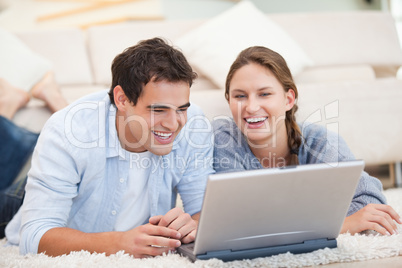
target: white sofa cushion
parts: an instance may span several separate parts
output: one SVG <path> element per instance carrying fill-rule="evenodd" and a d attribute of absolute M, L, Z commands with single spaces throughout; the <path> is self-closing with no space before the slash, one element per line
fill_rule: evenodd
<path fill-rule="evenodd" d="M 155 37 L 162 37 L 166 40 L 171 41 L 180 36 L 187 31 L 199 25 L 202 22 L 198 20 L 192 20 L 188 21 L 150 21 L 142 22 L 138 21 L 131 23 L 125 23 L 101 26 L 96 26 L 89 28 L 87 32 L 89 52 L 94 74 L 94 82 L 97 84 L 110 85 L 112 76 L 111 75 L 111 64 L 116 55 L 120 53 L 125 49 L 138 43 L 139 41 Z"/>
<path fill-rule="evenodd" d="M 16 33 L 18 37 L 34 51 L 43 57 L 50 60 L 53 66 L 53 70 L 55 74 L 55 78 L 58 83 L 62 85 L 83 84 L 91 84 L 93 80 L 92 77 L 92 73 L 88 58 L 87 49 L 84 34 L 80 29 L 75 29 L 71 28 L 71 29 L 22 32 Z"/>
<path fill-rule="evenodd" d="M 29 91 L 52 67 L 51 63 L 43 57 L 34 52 L 13 34 L 0 29 L 0 77 L 6 80 L 14 86 L 24 90 Z"/>
<path fill-rule="evenodd" d="M 349 11 L 347 12 L 326 12 L 304 13 L 297 14 L 293 13 L 270 14 L 267 16 L 281 26 L 304 50 L 313 60 L 316 66 L 356 64 L 369 64 L 373 66 L 398 66 L 402 65 L 402 54 L 396 30 L 395 22 L 390 13 L 378 11 Z"/>
<path fill-rule="evenodd" d="M 354 154 L 356 158 L 365 160 L 367 165 L 374 164 L 384 164 L 402 160 L 402 156 L 400 152 L 402 151 L 402 122 L 401 118 L 402 110 L 401 102 L 402 98 L 402 81 L 395 79 L 379 79 L 370 82 L 360 81 L 336 82 L 332 83 L 302 84 L 298 86 L 299 94 L 299 110 L 296 115 L 297 121 L 302 123 L 306 121 L 320 124 L 337 131 L 345 140 Z"/>
<path fill-rule="evenodd" d="M 259 10 L 249 1 L 242 1 L 230 9 L 203 24 L 180 38 L 176 43 L 183 51 L 192 65 L 208 77 L 220 88 L 224 88 L 226 76 L 231 65 L 240 51 L 248 47 L 258 45 L 267 47 L 281 54 L 285 59 L 293 74 L 297 74 L 307 66 L 312 66 L 312 61 L 292 38 L 275 23 Z"/>
<path fill-rule="evenodd" d="M 375 71 L 371 65 L 365 64 L 358 64 L 354 65 L 343 65 L 323 66 L 311 67 L 307 68 L 300 73 L 294 77 L 296 84 L 303 83 L 316 83 L 344 81 L 350 81 L 354 80 L 365 81 L 373 81 L 376 79 L 376 75 Z"/>
<path fill-rule="evenodd" d="M 224 89 L 217 89 L 213 90 L 193 91 L 190 94 L 190 101 L 198 105 L 203 111 L 206 117 L 211 121 L 219 117 L 226 116 L 232 116 L 228 103 L 224 96 Z"/>

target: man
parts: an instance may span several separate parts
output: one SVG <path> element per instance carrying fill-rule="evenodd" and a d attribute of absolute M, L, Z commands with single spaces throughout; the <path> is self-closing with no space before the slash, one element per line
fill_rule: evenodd
<path fill-rule="evenodd" d="M 155 256 L 176 248 L 182 243 L 194 241 L 207 175 L 214 172 L 211 165 L 213 145 L 211 132 L 205 130 L 205 121 L 198 119 L 202 113 L 197 107 L 190 107 L 189 90 L 196 75 L 192 70 L 182 53 L 158 38 L 143 41 L 119 54 L 114 60 L 112 66 L 112 85 L 110 91 L 97 93 L 85 97 L 52 116 L 43 129 L 34 152 L 23 205 L 15 217 L 7 226 L 6 235 L 10 244 L 19 244 L 21 254 L 44 252 L 48 255 L 55 256 L 79 250 L 112 254 L 122 250 L 136 257 Z M 175 207 L 176 192 L 180 193 L 186 213 Z"/>

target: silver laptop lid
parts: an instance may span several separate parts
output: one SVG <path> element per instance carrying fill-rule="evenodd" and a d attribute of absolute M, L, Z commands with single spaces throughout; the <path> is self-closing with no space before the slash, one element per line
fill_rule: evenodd
<path fill-rule="evenodd" d="M 274 168 L 231 173 L 223 173 L 210 175 L 207 185 L 193 254 L 203 254 L 210 251 L 227 250 L 238 250 L 300 243 L 307 240 L 327 238 L 332 239 L 338 236 L 364 166 L 364 161 L 357 160 L 348 162 L 303 165 L 284 168 Z"/>

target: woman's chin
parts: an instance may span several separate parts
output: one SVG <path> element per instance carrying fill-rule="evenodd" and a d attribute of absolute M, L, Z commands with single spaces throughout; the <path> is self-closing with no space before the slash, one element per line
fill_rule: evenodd
<path fill-rule="evenodd" d="M 254 131 L 249 131 L 243 132 L 243 133 L 247 139 L 250 146 L 253 144 L 255 145 L 264 146 L 268 146 L 268 141 L 271 134 L 266 132 L 266 130 L 265 129 L 264 133 L 259 133 L 253 130 Z"/>

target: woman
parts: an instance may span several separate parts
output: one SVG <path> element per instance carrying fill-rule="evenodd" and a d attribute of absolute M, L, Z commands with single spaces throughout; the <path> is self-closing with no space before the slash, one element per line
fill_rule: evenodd
<path fill-rule="evenodd" d="M 265 47 L 251 47 L 241 52 L 230 68 L 226 81 L 225 97 L 228 101 L 234 119 L 225 120 L 221 119 L 214 122 L 215 140 L 214 167 L 217 172 L 229 172 L 303 164 L 324 163 L 353 160 L 353 156 L 346 144 L 338 135 L 327 131 L 323 126 L 311 125 L 301 130 L 295 119 L 297 108 L 298 91 L 288 67 L 281 55 Z M 384 235 L 397 234 L 397 226 L 394 222 L 402 223 L 398 214 L 389 206 L 385 205 L 386 200 L 381 192 L 382 186 L 379 180 L 363 172 L 347 215 L 342 227 L 341 233 L 349 232 L 353 234 L 366 230 L 374 230 Z"/>

